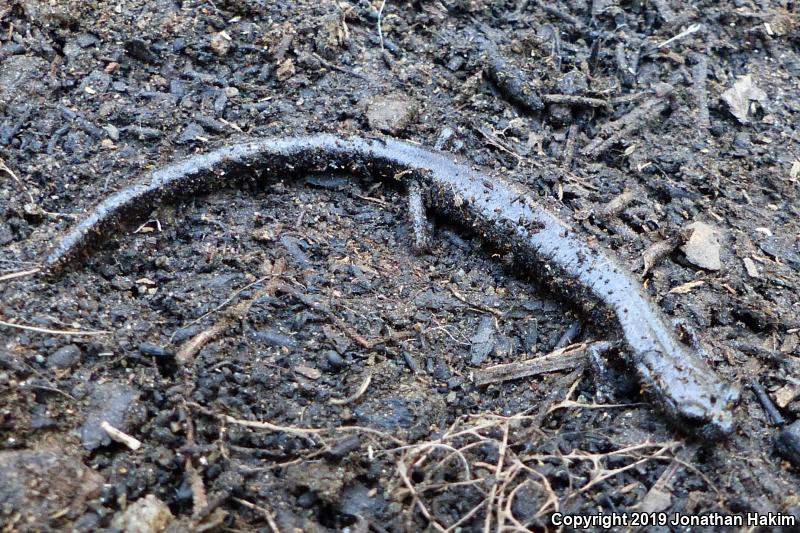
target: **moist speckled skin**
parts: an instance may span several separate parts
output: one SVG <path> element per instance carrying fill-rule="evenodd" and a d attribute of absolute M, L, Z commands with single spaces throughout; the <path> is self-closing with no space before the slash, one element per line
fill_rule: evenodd
<path fill-rule="evenodd" d="M 455 161 L 454 157 L 393 139 L 375 140 L 322 135 L 257 140 L 216 150 L 152 172 L 148 180 L 122 190 L 102 202 L 57 244 L 45 261 L 43 271 L 52 278 L 122 228 L 139 223 L 157 204 L 235 184 L 243 177 L 281 178 L 310 172 L 339 170 L 369 174 L 404 183 L 416 179 L 427 191 L 428 208 L 473 230 L 495 245 L 512 251 L 519 264 L 556 292 L 589 311 L 594 320 L 619 332 L 630 350 L 632 364 L 649 395 L 678 429 L 710 441 L 730 434 L 734 428 L 733 409 L 740 396 L 738 388 L 722 381 L 698 354 L 678 341 L 653 303 L 643 294 L 637 281 L 598 246 L 589 244 L 559 219 L 534 201 L 528 190 L 505 179 L 487 176 Z"/>

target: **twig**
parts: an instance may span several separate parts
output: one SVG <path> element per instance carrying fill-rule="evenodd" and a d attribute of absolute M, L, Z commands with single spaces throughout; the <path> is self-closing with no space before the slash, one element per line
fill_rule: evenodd
<path fill-rule="evenodd" d="M 434 519 L 422 501 L 415 489 L 408 475 L 408 465 L 403 462 L 398 462 L 397 467 L 397 471 L 403 483 L 411 494 L 414 503 L 429 523 L 438 531 L 445 533 L 448 531 Z"/>
<path fill-rule="evenodd" d="M 658 511 L 661 509 L 653 509 L 653 504 L 662 501 L 664 497 L 671 498 L 669 490 L 672 479 L 681 465 L 674 457 L 671 462 L 648 491 L 642 499 L 635 507 L 644 512 L 651 512 Z"/>
<path fill-rule="evenodd" d="M 489 144 L 503 151 L 517 159 L 517 161 L 522 161 L 523 157 L 511 148 L 508 144 L 503 141 L 493 133 L 480 126 L 473 126 L 475 130 L 485 138 Z"/>
<path fill-rule="evenodd" d="M 293 426 L 282 426 L 268 422 L 239 419 L 225 414 L 216 412 L 201 405 L 193 402 L 187 402 L 187 405 L 196 409 L 206 415 L 215 417 L 231 424 L 257 429 L 288 433 L 294 435 L 302 437 L 307 437 L 310 435 L 317 435 L 328 432 L 358 432 L 372 434 L 391 441 L 396 444 L 403 445 L 403 441 L 391 435 L 372 428 L 360 426 L 342 426 L 334 428 L 305 428 Z"/>
<path fill-rule="evenodd" d="M 264 282 L 272 276 L 264 276 L 238 289 L 229 297 L 215 308 L 211 310 L 185 325 L 184 329 L 198 323 L 205 318 L 217 312 L 223 308 L 234 299 L 242 292 L 256 285 Z"/>
<path fill-rule="evenodd" d="M 554 346 L 554 350 L 566 348 L 568 346 L 576 343 L 576 341 L 582 333 L 584 328 L 584 323 L 580 320 L 575 320 L 570 325 L 563 333 Z"/>
<path fill-rule="evenodd" d="M 636 195 L 630 190 L 626 190 L 616 196 L 600 209 L 600 213 L 601 217 L 608 218 L 616 216 L 636 199 Z"/>
<path fill-rule="evenodd" d="M 782 426 L 785 424 L 785 420 L 778 409 L 772 401 L 763 387 L 758 381 L 757 379 L 751 379 L 750 385 L 755 395 L 762 407 L 768 415 L 774 426 Z"/>
<path fill-rule="evenodd" d="M 381 50 L 384 51 L 384 41 L 381 24 L 382 24 L 382 19 L 384 8 L 385 8 L 386 0 L 382 0 L 378 13 L 377 22 L 377 28 L 380 41 Z"/>
<path fill-rule="evenodd" d="M 545 103 L 565 105 L 571 105 L 595 107 L 610 107 L 613 103 L 609 100 L 607 100 L 577 95 L 557 94 L 543 94 L 541 97 Z"/>
<path fill-rule="evenodd" d="M 326 67 L 330 69 L 350 75 L 371 83 L 375 83 L 373 79 L 359 72 L 353 71 L 335 64 L 325 59 L 321 56 L 316 53 L 311 54 L 318 60 Z"/>
<path fill-rule="evenodd" d="M 568 170 L 572 168 L 575 153 L 576 143 L 580 129 L 580 125 L 577 123 L 572 123 L 569 128 L 567 137 L 562 154 L 562 167 Z"/>
<path fill-rule="evenodd" d="M 644 102 L 619 119 L 604 125 L 601 129 L 601 135 L 598 136 L 582 150 L 582 154 L 588 157 L 595 157 L 601 154 L 624 137 L 632 133 L 642 126 L 644 121 L 661 113 L 669 104 L 663 98 L 657 97 Z M 602 138 L 606 134 L 611 134 L 606 138 Z"/>
<path fill-rule="evenodd" d="M 206 491 L 201 475 L 195 467 L 190 453 L 185 453 L 184 467 L 189 478 L 192 491 L 192 518 L 199 519 L 203 510 L 208 507 L 208 503 Z M 194 422 L 186 402 L 184 401 L 179 409 L 185 419 L 186 437 L 186 445 L 190 450 L 196 446 Z M 187 389 L 191 390 L 190 384 L 186 383 Z"/>
<path fill-rule="evenodd" d="M 331 398 L 329 401 L 330 404 L 335 405 L 345 405 L 354 402 L 364 394 L 368 388 L 371 382 L 372 377 L 372 373 L 368 373 L 366 377 L 353 394 L 347 397 L 339 399 L 340 398 Z"/>
<path fill-rule="evenodd" d="M 702 28 L 702 24 L 696 23 L 691 25 L 685 30 L 676 35 L 671 38 L 664 41 L 657 46 L 657 48 L 662 48 L 667 46 L 673 42 L 696 32 Z"/>
<path fill-rule="evenodd" d="M 77 401 L 77 398 L 61 390 L 54 386 L 47 385 L 31 384 L 26 385 L 33 389 L 43 390 L 57 393 L 73 401 Z M 41 378 L 47 381 L 41 374 L 40 372 L 36 371 L 36 374 Z M 34 368 L 29 365 L 26 363 L 27 368 Z"/>
<path fill-rule="evenodd" d="M 233 496 L 232 500 L 252 510 L 258 511 L 263 516 L 267 523 L 272 533 L 281 533 L 281 532 L 271 512 L 267 509 L 263 507 L 257 505 L 245 500 Z"/>
<path fill-rule="evenodd" d="M 354 196 L 360 199 L 370 202 L 374 203 L 383 207 L 390 207 L 391 205 L 390 203 L 378 198 L 363 195 L 354 194 Z"/>
<path fill-rule="evenodd" d="M 223 333 L 226 329 L 245 317 L 256 300 L 266 295 L 272 295 L 276 291 L 280 275 L 284 272 L 285 265 L 283 261 L 278 261 L 273 265 L 270 282 L 263 288 L 257 291 L 249 298 L 225 310 L 222 318 L 207 329 L 199 333 L 183 344 L 176 354 L 176 361 L 182 365 L 188 364 L 203 347 Z M 238 291 L 224 302 L 212 312 L 216 311 L 226 304 L 245 289 L 265 279 L 262 278 Z"/>
<path fill-rule="evenodd" d="M 577 18 L 569 13 L 566 12 L 567 7 L 560 8 L 562 7 L 541 0 L 537 0 L 535 3 L 546 12 L 546 13 L 572 25 L 580 32 L 584 29 L 584 24 Z"/>
<path fill-rule="evenodd" d="M 7 166 L 3 159 L 0 159 L 0 171 L 3 171 L 12 177 L 23 190 L 29 198 L 31 204 L 35 204 L 34 198 L 28 189 L 26 184 Z"/>
<path fill-rule="evenodd" d="M 208 506 L 208 502 L 205 488 L 202 477 L 197 469 L 193 464 L 192 457 L 187 455 L 186 459 L 185 468 L 189 478 L 192 491 L 193 509 L 192 516 L 196 518 L 200 516 L 201 512 Z"/>
<path fill-rule="evenodd" d="M 464 296 L 460 294 L 454 286 L 448 285 L 454 297 L 471 308 L 475 310 L 491 314 L 497 317 L 501 317 L 505 316 L 503 312 L 480 304 L 475 304 L 468 301 Z"/>
<path fill-rule="evenodd" d="M 5 327 L 48 334 L 63 335 L 71 335 L 92 336 L 109 334 L 109 331 L 103 331 L 89 330 L 85 331 L 75 330 L 56 330 L 31 326 L 29 326 L 13 323 L 0 320 L 0 326 Z"/>
<path fill-rule="evenodd" d="M 412 243 L 412 251 L 417 255 L 421 255 L 429 251 L 430 247 L 430 235 L 428 229 L 428 224 L 423 199 L 422 188 L 417 180 L 411 180 L 408 187 L 407 199 L 408 205 L 408 213 L 412 226 L 414 239 Z"/>
<path fill-rule="evenodd" d="M 694 280 L 672 288 L 668 292 L 668 294 L 686 294 L 690 292 L 696 288 L 701 286 L 705 284 L 705 280 L 699 279 L 701 280 Z"/>
<path fill-rule="evenodd" d="M 507 446 L 508 446 L 509 424 L 507 420 L 503 426 L 503 437 L 498 452 L 498 460 L 495 470 L 494 481 L 488 499 L 490 503 L 494 500 L 496 493 L 497 495 L 498 481 L 502 476 Z M 489 533 L 491 526 L 491 519 L 492 513 L 487 510 L 484 526 L 484 533 Z M 497 531 L 502 531 L 504 524 L 501 522 L 499 513 L 501 508 L 500 502 L 501 494 L 498 498 L 497 513 L 498 511 L 497 522 Z"/>
<path fill-rule="evenodd" d="M 572 496 L 582 493 L 606 479 L 616 476 L 623 472 L 634 468 L 651 460 L 658 458 L 668 451 L 671 451 L 681 443 L 669 442 L 662 445 L 661 448 L 652 454 L 630 464 L 616 469 L 608 470 L 599 466 L 599 462 L 595 462 L 595 459 L 590 459 L 595 465 L 595 469 L 599 472 L 592 480 L 571 495 Z M 607 455 L 617 455 L 626 450 L 621 450 Z M 634 450 L 637 446 L 628 448 Z M 642 447 L 647 445 L 646 442 Z M 604 473 L 600 474 L 601 470 Z"/>
<path fill-rule="evenodd" d="M 365 349 L 370 350 L 375 346 L 375 343 L 368 340 L 363 337 L 334 313 L 329 307 L 319 302 L 314 301 L 305 294 L 285 283 L 278 284 L 278 290 L 288 294 L 299 300 L 304 304 L 322 313 L 338 328 L 360 346 Z"/>
<path fill-rule="evenodd" d="M 27 276 L 35 274 L 41 270 L 38 268 L 28 270 L 14 272 L 3 275 L 0 275 L 0 282 L 2 282 Z"/>
<path fill-rule="evenodd" d="M 547 416 L 559 409 L 573 408 L 591 409 L 627 408 L 639 405 L 645 405 L 642 403 L 614 404 L 598 404 L 594 403 L 590 404 L 583 403 L 576 401 L 566 399 L 550 407 L 546 413 Z"/>
<path fill-rule="evenodd" d="M 586 352 L 590 344 L 584 343 L 555 350 L 547 355 L 524 361 L 496 365 L 475 372 L 474 381 L 476 385 L 484 385 L 492 383 L 511 380 L 551 372 L 579 367 L 585 362 Z"/>
<path fill-rule="evenodd" d="M 486 38 L 481 37 L 475 40 L 481 54 L 481 59 L 484 63 L 484 70 L 488 76 L 494 83 L 503 97 L 508 101 L 521 107 L 529 113 L 534 113 L 543 109 L 544 104 L 536 88 L 529 80 L 523 71 L 505 59 L 495 44 Z"/>
<path fill-rule="evenodd" d="M 641 276 L 643 279 L 653 267 L 659 263 L 659 261 L 671 253 L 680 245 L 680 238 L 668 238 L 666 239 L 655 243 L 648 247 L 642 254 L 643 268 Z"/>
<path fill-rule="evenodd" d="M 108 435 L 111 439 L 124 445 L 134 451 L 138 450 L 142 444 L 139 440 L 132 436 L 127 434 L 111 425 L 108 421 L 103 420 L 100 425 L 100 426 Z"/>

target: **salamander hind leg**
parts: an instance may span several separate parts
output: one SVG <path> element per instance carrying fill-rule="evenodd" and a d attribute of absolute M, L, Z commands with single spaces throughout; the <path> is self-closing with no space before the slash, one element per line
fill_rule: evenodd
<path fill-rule="evenodd" d="M 410 221 L 412 226 L 413 236 L 412 249 L 415 255 L 422 255 L 429 252 L 431 243 L 430 230 L 423 199 L 422 187 L 416 179 L 409 182 L 408 191 L 408 208 Z"/>
<path fill-rule="evenodd" d="M 680 318 L 673 321 L 674 326 L 677 332 L 688 341 L 688 345 L 706 361 L 710 360 L 710 355 L 703 345 L 699 335 L 695 329 L 683 318 Z"/>
<path fill-rule="evenodd" d="M 587 349 L 587 358 L 594 382 L 598 398 L 600 402 L 613 401 L 619 396 L 635 392 L 636 384 L 630 373 L 625 371 L 628 363 L 614 356 L 619 349 L 617 344 L 605 341 L 592 343 Z"/>

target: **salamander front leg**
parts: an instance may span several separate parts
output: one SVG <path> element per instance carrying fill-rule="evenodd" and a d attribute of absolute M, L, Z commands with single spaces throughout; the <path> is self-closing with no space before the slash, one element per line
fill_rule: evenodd
<path fill-rule="evenodd" d="M 429 252 L 430 248 L 430 232 L 423 199 L 422 188 L 417 180 L 410 180 L 408 187 L 408 207 L 409 215 L 412 226 L 414 239 L 412 243 L 412 249 L 415 255 L 421 255 Z"/>
<path fill-rule="evenodd" d="M 615 397 L 615 391 L 613 385 L 613 373 L 607 359 L 608 355 L 614 347 L 610 342 L 603 341 L 591 344 L 587 350 L 587 357 L 591 369 L 597 395 L 601 397 L 605 400 L 613 400 Z"/>
<path fill-rule="evenodd" d="M 623 360 L 612 356 L 619 348 L 617 344 L 605 341 L 592 343 L 587 349 L 587 356 L 592 373 L 598 400 L 602 402 L 613 401 L 620 395 L 630 394 L 636 390 L 636 383 L 630 372 L 626 372 L 624 368 L 626 364 Z"/>
<path fill-rule="evenodd" d="M 676 329 L 681 335 L 686 337 L 689 342 L 688 343 L 694 351 L 707 361 L 711 359 L 710 355 L 703 345 L 699 335 L 695 329 L 683 318 L 674 320 L 674 325 Z"/>

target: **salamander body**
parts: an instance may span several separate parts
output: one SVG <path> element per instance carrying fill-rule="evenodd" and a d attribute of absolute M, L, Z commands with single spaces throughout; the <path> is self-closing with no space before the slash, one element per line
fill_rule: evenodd
<path fill-rule="evenodd" d="M 53 277 L 122 228 L 140 222 L 157 204 L 233 185 L 245 177 L 280 178 L 317 171 L 343 171 L 366 174 L 408 184 L 413 180 L 425 190 L 427 208 L 476 232 L 494 246 L 510 250 L 519 264 L 559 295 L 590 311 L 591 318 L 604 326 L 611 326 L 626 343 L 631 362 L 645 391 L 678 428 L 710 441 L 729 434 L 734 430 L 733 409 L 740 396 L 738 388 L 723 381 L 694 350 L 679 342 L 654 304 L 644 295 L 640 286 L 628 272 L 597 245 L 589 243 L 536 201 L 527 189 L 508 180 L 476 171 L 447 154 L 431 151 L 406 142 L 390 139 L 375 140 L 318 135 L 314 136 L 262 139 L 226 147 L 153 171 L 145 181 L 121 190 L 100 203 L 54 247 L 44 263 L 44 272 Z"/>

